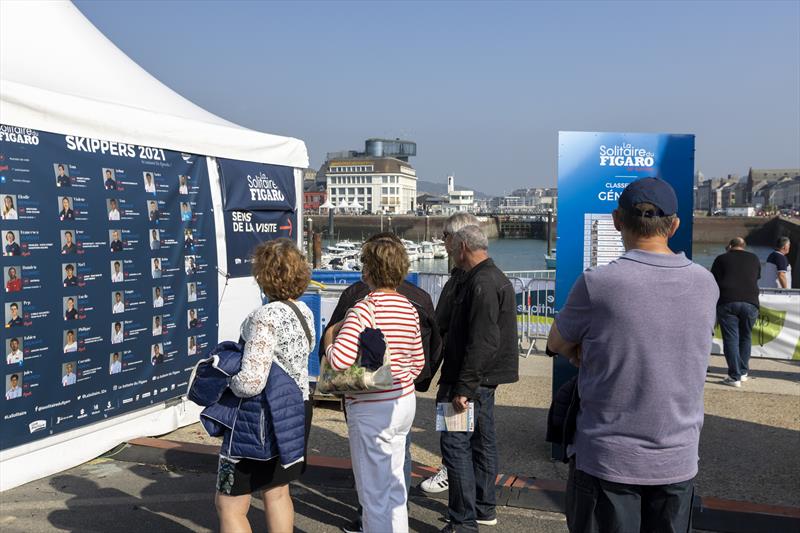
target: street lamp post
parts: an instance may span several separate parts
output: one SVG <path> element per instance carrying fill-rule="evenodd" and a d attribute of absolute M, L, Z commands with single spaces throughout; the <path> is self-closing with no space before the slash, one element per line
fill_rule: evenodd
<path fill-rule="evenodd" d="M 552 209 L 548 208 L 546 212 L 547 212 L 547 224 L 546 228 L 547 250 L 547 255 L 550 256 L 551 252 L 551 233 L 552 213 L 553 213 Z"/>
<path fill-rule="evenodd" d="M 388 224 L 388 230 L 390 233 L 393 232 L 392 227 L 392 218 L 390 215 L 388 218 L 387 216 Z"/>
<path fill-rule="evenodd" d="M 307 217 L 307 235 L 308 257 L 313 259 L 313 221 L 311 217 Z"/>

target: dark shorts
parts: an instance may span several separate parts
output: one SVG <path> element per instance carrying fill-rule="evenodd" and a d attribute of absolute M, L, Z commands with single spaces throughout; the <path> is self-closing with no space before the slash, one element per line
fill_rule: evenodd
<path fill-rule="evenodd" d="M 306 471 L 306 461 L 302 461 L 287 468 L 282 467 L 278 457 L 265 461 L 261 461 L 249 459 L 242 459 L 235 462 L 220 456 L 216 488 L 218 492 L 232 496 L 246 495 L 284 485 L 296 480 Z M 307 447 L 312 417 L 312 405 L 310 401 L 305 401 L 305 450 L 304 455 L 307 460 Z"/>

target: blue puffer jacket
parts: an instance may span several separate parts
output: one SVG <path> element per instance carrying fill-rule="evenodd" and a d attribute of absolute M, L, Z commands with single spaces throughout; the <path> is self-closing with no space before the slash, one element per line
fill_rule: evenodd
<path fill-rule="evenodd" d="M 201 412 L 201 422 L 210 436 L 223 436 L 221 455 L 234 459 L 268 460 L 277 456 L 284 468 L 304 459 L 305 437 L 305 410 L 302 392 L 293 379 L 278 365 L 272 363 L 264 392 L 250 398 L 237 398 L 228 387 L 229 377 L 239 372 L 243 353 L 243 345 L 227 341 L 218 345 L 205 360 L 199 362 L 189 386 L 188 399 L 206 408 Z"/>

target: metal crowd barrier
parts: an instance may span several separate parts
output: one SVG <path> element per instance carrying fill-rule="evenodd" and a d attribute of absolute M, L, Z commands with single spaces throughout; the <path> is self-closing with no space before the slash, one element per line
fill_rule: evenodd
<path fill-rule="evenodd" d="M 533 351 L 540 351 L 536 344 L 537 340 L 546 339 L 554 316 L 555 288 L 555 270 L 530 270 L 528 271 L 505 271 L 506 275 L 513 284 L 516 294 L 518 334 L 520 354 L 524 357 L 529 357 Z M 427 273 L 419 273 L 418 286 L 429 293 L 435 306 L 437 305 L 442 289 L 449 278 L 449 274 Z"/>

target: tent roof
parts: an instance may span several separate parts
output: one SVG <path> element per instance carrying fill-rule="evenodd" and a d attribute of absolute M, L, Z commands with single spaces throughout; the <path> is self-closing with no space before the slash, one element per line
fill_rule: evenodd
<path fill-rule="evenodd" d="M 170 89 L 144 70 L 119 49 L 96 28 L 69 2 L 33 2 L 5 0 L 0 3 L 0 123 L 63 134 L 71 134 L 206 155 L 304 168 L 308 166 L 308 157 L 305 145 L 301 140 L 258 132 L 234 124 L 203 109 Z"/>

